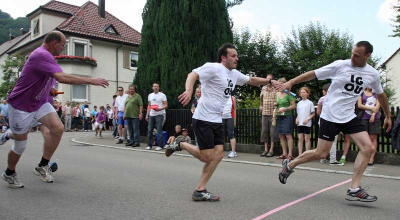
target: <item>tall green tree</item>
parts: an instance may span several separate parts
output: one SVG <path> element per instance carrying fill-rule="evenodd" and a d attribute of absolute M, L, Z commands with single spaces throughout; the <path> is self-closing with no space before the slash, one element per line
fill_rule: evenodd
<path fill-rule="evenodd" d="M 3 71 L 3 81 L 0 85 L 0 98 L 6 98 L 11 91 L 14 87 L 19 74 L 20 73 L 25 62 L 25 57 L 23 56 L 8 56 L 4 63 L 1 67 Z"/>
<path fill-rule="evenodd" d="M 330 30 L 324 26 L 318 23 L 310 23 L 309 25 L 301 26 L 296 30 L 292 30 L 291 35 L 286 38 L 283 43 L 283 53 L 285 65 L 289 68 L 290 74 L 285 75 L 286 79 L 290 79 L 307 71 L 316 69 L 340 59 L 350 59 L 353 44 L 353 40 L 352 37 L 345 33 L 343 34 L 335 30 Z M 321 86 L 326 82 L 321 82 L 316 79 L 306 83 L 306 85 L 312 89 L 312 99 L 315 100 L 321 96 Z M 292 89 L 296 93 L 298 88 L 305 84 L 301 84 Z"/>
<path fill-rule="evenodd" d="M 226 42 L 232 42 L 232 35 L 231 26 L 227 9 L 227 4 L 225 0 L 181 0 L 177 1 L 163 0 L 148 0 L 144 8 L 143 13 L 142 39 L 139 51 L 138 72 L 134 81 L 138 86 L 139 91 L 145 98 L 151 91 L 151 84 L 154 82 L 159 82 L 162 89 L 168 97 L 169 108 L 182 108 L 176 98 L 184 89 L 185 80 L 187 75 L 192 69 L 201 65 L 207 62 L 212 62 L 217 60 L 216 54 L 219 47 Z"/>

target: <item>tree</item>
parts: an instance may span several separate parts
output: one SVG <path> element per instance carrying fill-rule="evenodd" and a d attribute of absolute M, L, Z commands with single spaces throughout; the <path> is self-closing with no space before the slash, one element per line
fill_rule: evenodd
<path fill-rule="evenodd" d="M 23 56 L 8 56 L 4 63 L 1 67 L 3 70 L 3 82 L 0 86 L 0 98 L 6 98 L 11 91 L 14 87 L 20 71 L 21 71 L 23 66 L 25 62 L 25 57 Z"/>
<path fill-rule="evenodd" d="M 21 18 L 14 19 L 7 13 L 4 12 L 0 10 L 0 44 L 9 40 L 9 34 L 14 35 L 12 36 L 17 36 L 21 35 L 21 33 L 20 29 L 22 28 L 25 30 L 29 30 L 29 28 L 30 24 L 28 18 L 24 17 L 25 18 L 19 17 Z"/>
<path fill-rule="evenodd" d="M 239 59 L 238 70 L 245 74 L 250 74 L 253 76 L 264 77 L 271 72 L 276 77 L 285 73 L 285 69 L 282 65 L 280 54 L 278 50 L 278 43 L 272 39 L 271 34 L 268 32 L 264 34 L 259 33 L 253 34 L 247 29 L 242 29 L 244 30 L 234 32 L 234 43 L 237 48 Z M 235 94 L 238 98 L 238 102 L 241 107 L 258 107 L 257 103 L 259 102 L 258 97 L 260 92 L 260 88 L 249 86 L 243 86 L 241 87 L 236 87 Z"/>
<path fill-rule="evenodd" d="M 134 81 L 138 86 L 139 91 L 145 98 L 150 91 L 152 82 L 159 82 L 162 89 L 168 97 L 169 107 L 174 108 L 181 107 L 176 98 L 184 89 L 185 80 L 187 75 L 192 69 L 201 65 L 207 62 L 212 62 L 217 60 L 216 54 L 219 47 L 226 42 L 232 42 L 232 35 L 227 7 L 225 0 L 182 0 L 178 1 L 160 0 L 148 0 L 144 8 L 143 13 L 142 41 L 139 50 L 138 72 Z"/>
<path fill-rule="evenodd" d="M 398 1 L 398 6 L 394 6 L 394 10 L 395 9 L 397 14 L 394 22 L 395 22 L 394 28 L 393 32 L 395 33 L 391 36 L 396 37 L 400 37 L 400 0 Z"/>
<path fill-rule="evenodd" d="M 289 69 L 291 73 L 286 75 L 286 79 L 290 79 L 307 71 L 316 69 L 329 64 L 340 59 L 349 59 L 353 45 L 353 39 L 347 34 L 341 34 L 340 32 L 333 30 L 329 30 L 324 26 L 317 23 L 311 23 L 303 27 L 300 27 L 296 30 L 292 30 L 292 34 L 283 41 L 283 53 L 285 61 L 284 62 Z M 321 86 L 325 83 L 315 80 L 311 81 L 306 84 L 312 91 L 312 95 L 311 99 L 316 100 L 321 94 Z M 294 86 L 293 91 L 297 93 L 297 89 L 305 84 Z"/>

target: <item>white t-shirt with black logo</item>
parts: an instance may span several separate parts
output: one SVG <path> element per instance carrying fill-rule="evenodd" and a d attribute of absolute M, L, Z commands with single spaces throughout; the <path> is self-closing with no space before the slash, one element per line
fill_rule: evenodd
<path fill-rule="evenodd" d="M 222 116 L 223 119 L 227 119 L 232 118 L 232 97 L 228 99 L 225 105 Z"/>
<path fill-rule="evenodd" d="M 163 102 L 166 102 L 167 100 L 167 98 L 165 94 L 161 92 L 157 92 L 159 93 L 152 93 L 148 95 L 148 102 L 152 105 L 158 105 L 160 109 L 161 108 L 164 107 Z M 165 109 L 164 109 L 160 111 L 156 111 L 152 109 L 151 108 L 149 115 L 152 116 L 162 115 L 166 113 Z"/>
<path fill-rule="evenodd" d="M 354 110 L 359 95 L 361 95 L 365 88 L 372 88 L 378 94 L 383 93 L 383 89 L 380 83 L 379 72 L 368 64 L 363 67 L 357 67 L 353 66 L 351 60 L 339 60 L 321 68 L 315 70 L 316 77 L 320 80 L 331 79 L 332 81 L 322 108 L 321 118 L 331 122 L 340 123 L 346 123 L 356 117 Z"/>
<path fill-rule="evenodd" d="M 250 77 L 243 74 L 235 69 L 230 70 L 220 63 L 207 63 L 202 66 L 192 71 L 198 73 L 201 85 L 201 91 L 202 93 L 200 99 L 198 100 L 198 104 L 193 116 L 194 119 L 217 123 L 222 123 L 222 116 L 224 108 L 229 99 L 231 99 L 231 94 L 234 89 L 236 84 L 239 85 L 243 85 L 249 81 Z"/>
<path fill-rule="evenodd" d="M 304 124 L 305 119 L 307 119 L 311 114 L 315 112 L 314 104 L 309 100 L 307 99 L 305 100 L 301 100 L 301 101 L 297 103 L 297 118 L 299 123 L 298 126 L 302 126 L 311 127 L 312 123 L 312 119 L 311 121 L 310 119 L 308 123 Z"/>

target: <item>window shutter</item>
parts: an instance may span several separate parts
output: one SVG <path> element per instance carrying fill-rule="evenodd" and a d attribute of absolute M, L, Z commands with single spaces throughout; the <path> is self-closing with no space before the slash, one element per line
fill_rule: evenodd
<path fill-rule="evenodd" d="M 129 50 L 123 50 L 123 67 L 129 69 L 130 67 L 130 57 Z"/>

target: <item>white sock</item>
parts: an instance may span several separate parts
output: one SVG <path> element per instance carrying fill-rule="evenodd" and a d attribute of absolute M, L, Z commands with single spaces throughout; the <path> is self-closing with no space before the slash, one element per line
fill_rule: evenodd
<path fill-rule="evenodd" d="M 359 191 L 361 189 L 358 187 L 356 188 L 352 189 L 354 188 L 349 188 L 350 192 L 354 193 L 355 192 Z"/>

